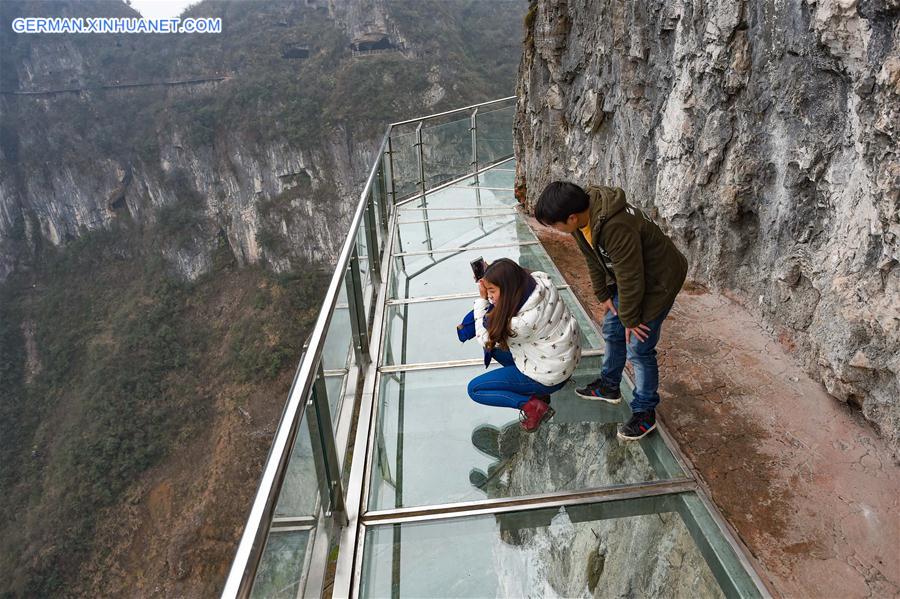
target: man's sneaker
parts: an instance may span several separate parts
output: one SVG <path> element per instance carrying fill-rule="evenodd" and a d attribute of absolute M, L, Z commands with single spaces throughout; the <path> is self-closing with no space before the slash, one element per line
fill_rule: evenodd
<path fill-rule="evenodd" d="M 520 409 L 520 423 L 523 430 L 530 433 L 537 431 L 541 423 L 551 418 L 555 412 L 549 405 L 549 404 L 533 395 Z"/>
<path fill-rule="evenodd" d="M 656 428 L 655 412 L 652 410 L 648 412 L 638 412 L 633 414 L 629 421 L 620 428 L 617 435 L 619 439 L 629 441 L 634 440 L 638 440 L 646 436 Z"/>
<path fill-rule="evenodd" d="M 618 404 L 621 400 L 621 393 L 619 387 L 613 387 L 604 383 L 602 379 L 599 378 L 594 381 L 583 388 L 576 388 L 576 394 L 581 398 L 593 400 L 598 400 L 613 404 Z"/>

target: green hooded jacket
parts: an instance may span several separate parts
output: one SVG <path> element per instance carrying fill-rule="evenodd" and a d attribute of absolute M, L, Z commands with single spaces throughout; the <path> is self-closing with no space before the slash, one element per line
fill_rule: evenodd
<path fill-rule="evenodd" d="M 674 244 L 646 214 L 626 202 L 624 190 L 617 188 L 590 186 L 587 190 L 590 200 L 589 208 L 591 235 L 594 247 L 590 246 L 579 229 L 572 233 L 587 262 L 595 295 L 601 303 L 611 298 L 610 285 L 618 286 L 618 316 L 625 327 L 633 328 L 652 321 L 673 303 L 686 278 L 687 260 Z"/>

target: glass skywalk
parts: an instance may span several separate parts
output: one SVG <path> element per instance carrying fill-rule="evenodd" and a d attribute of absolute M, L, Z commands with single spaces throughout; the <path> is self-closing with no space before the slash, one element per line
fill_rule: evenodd
<path fill-rule="evenodd" d="M 678 492 L 610 502 L 563 505 L 566 492 L 570 497 L 643 485 L 651 494 L 665 484 L 691 481 L 661 435 L 653 435 L 638 443 L 621 443 L 616 437 L 617 426 L 630 415 L 626 404 L 612 405 L 577 398 L 573 381 L 552 398 L 556 415 L 533 436 L 521 431 L 515 411 L 476 404 L 466 396 L 467 382 L 484 370 L 481 348 L 474 342 L 462 344 L 455 338 L 454 327 L 471 307 L 475 291 L 468 263 L 481 255 L 488 261 L 508 256 L 529 269 L 546 271 L 561 288 L 561 294 L 580 323 L 587 355 L 572 379 L 581 383 L 594 379 L 602 361 L 600 335 L 521 215 L 512 192 L 514 162 L 504 162 L 501 171 L 480 173 L 477 183 L 471 179 L 398 206 L 389 276 L 373 441 L 367 461 L 368 490 L 363 510 L 375 521 L 366 528 L 358 592 L 364 597 L 601 596 L 612 594 L 676 594 L 715 597 L 725 595 L 681 515 L 688 512 Z M 522 507 L 540 504 L 542 495 L 561 502 L 558 506 L 491 513 L 498 500 L 520 499 Z M 394 517 L 402 521 L 381 525 L 380 519 Z M 415 508 L 430 508 L 425 519 Z M 459 516 L 480 509 L 488 513 Z"/>
<path fill-rule="evenodd" d="M 512 158 L 513 98 L 390 125 L 369 177 L 309 346 L 300 364 L 223 597 L 314 597 L 326 592 L 335 597 L 610 597 L 768 597 L 767 591 L 737 541 L 702 492 L 664 428 L 635 444 L 616 439 L 617 425 L 629 418 L 630 385 L 623 382 L 624 402 L 614 405 L 577 398 L 574 386 L 594 379 L 602 362 L 602 336 L 532 231 L 513 193 L 516 166 Z M 459 343 L 454 330 L 477 294 L 468 263 L 480 256 L 489 262 L 505 256 L 549 275 L 580 325 L 584 356 L 572 380 L 551 399 L 556 415 L 532 435 L 521 431 L 516 410 L 477 405 L 467 397 L 467 382 L 485 370 L 478 342 Z"/>

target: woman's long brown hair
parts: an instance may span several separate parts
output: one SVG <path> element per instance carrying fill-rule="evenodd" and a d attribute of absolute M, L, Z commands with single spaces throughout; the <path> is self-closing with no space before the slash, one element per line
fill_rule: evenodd
<path fill-rule="evenodd" d="M 524 294 L 529 287 L 530 273 L 512 260 L 505 258 L 494 261 L 486 270 L 482 278 L 500 289 L 500 299 L 487 316 L 489 340 L 486 348 L 491 351 L 496 345 L 503 349 L 508 349 L 508 338 L 514 335 L 510 329 L 511 318 L 515 315 Z"/>

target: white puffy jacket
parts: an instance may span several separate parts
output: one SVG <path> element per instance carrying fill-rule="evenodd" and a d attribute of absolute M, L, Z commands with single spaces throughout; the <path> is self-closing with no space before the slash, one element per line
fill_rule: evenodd
<path fill-rule="evenodd" d="M 579 329 L 574 318 L 547 274 L 542 272 L 532 272 L 532 276 L 536 282 L 536 286 L 521 308 L 511 320 L 510 327 L 515 336 L 509 337 L 507 342 L 517 368 L 528 377 L 544 385 L 551 386 L 567 380 L 573 373 L 581 356 L 581 342 Z M 490 305 L 487 299 L 477 298 L 474 304 L 474 313 L 477 338 L 485 347 L 489 340 L 488 330 L 484 327 L 483 319 Z"/>

